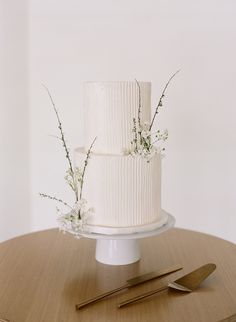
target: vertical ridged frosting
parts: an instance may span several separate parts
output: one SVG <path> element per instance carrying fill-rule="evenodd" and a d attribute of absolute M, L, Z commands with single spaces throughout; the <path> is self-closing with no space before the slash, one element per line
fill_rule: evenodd
<path fill-rule="evenodd" d="M 160 153 L 155 154 L 149 161 L 141 156 L 124 155 L 123 151 L 130 148 L 133 137 L 133 118 L 138 118 L 139 94 L 138 83 L 134 82 L 91 82 L 85 83 L 85 148 L 76 149 L 76 164 L 81 167 L 83 166 L 87 151 L 93 140 L 97 137 L 85 173 L 83 189 L 83 197 L 94 210 L 94 214 L 88 219 L 89 228 L 98 233 L 113 234 L 120 233 L 124 234 L 148 230 L 159 227 L 165 223 L 167 218 L 162 215 L 161 206 L 161 157 Z M 150 122 L 151 116 L 151 82 L 139 82 L 141 90 L 141 123 Z"/>
<path fill-rule="evenodd" d="M 133 81 L 134 82 L 86 82 L 84 90 L 85 94 L 84 98 L 85 116 L 85 150 L 89 147 L 94 138 L 97 137 L 96 145 L 94 147 L 93 151 L 98 153 L 121 154 L 125 149 L 130 148 L 132 139 L 133 118 L 138 116 L 139 94 L 137 82 Z M 141 120 L 144 121 L 150 122 L 151 114 L 151 82 L 139 82 L 141 90 L 141 99 L 142 109 Z"/>
<path fill-rule="evenodd" d="M 156 222 L 161 219 L 161 158 L 160 154 L 156 154 L 148 163 L 146 159 L 140 157 L 107 155 L 101 154 L 92 154 L 86 172 L 84 186 L 83 196 L 95 210 L 94 215 L 89 219 L 88 223 L 92 225 L 111 227 L 128 227 L 145 225 Z M 76 151 L 76 164 L 82 164 L 86 154 L 81 148 Z"/>

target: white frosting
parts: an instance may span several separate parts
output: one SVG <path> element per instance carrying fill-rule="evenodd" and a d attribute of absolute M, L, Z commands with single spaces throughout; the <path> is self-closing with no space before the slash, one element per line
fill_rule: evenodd
<path fill-rule="evenodd" d="M 89 82 L 85 83 L 85 95 L 84 99 L 85 109 L 85 148 L 88 149 L 91 143 L 96 136 L 97 138 L 93 151 L 98 153 L 121 154 L 123 150 L 131 147 L 130 143 L 133 138 L 132 127 L 133 129 L 133 118 L 138 116 L 139 97 L 138 84 L 134 81 L 132 82 Z M 139 82 L 141 91 L 141 99 L 142 109 L 141 118 L 142 122 L 150 122 L 151 116 L 151 82 Z"/>
<path fill-rule="evenodd" d="M 123 234 L 136 233 L 155 229 L 165 224 L 168 218 L 161 209 L 161 157 L 160 153 L 155 154 L 149 162 L 140 156 L 123 155 L 123 151 L 130 148 L 133 137 L 133 117 L 138 118 L 139 92 L 137 82 L 89 82 L 85 84 L 85 148 L 77 148 L 75 155 L 77 165 L 83 166 L 87 151 L 95 137 L 97 137 L 85 174 L 83 190 L 83 197 L 94 210 L 94 214 L 87 221 L 90 232 L 102 234 Z M 150 122 L 151 116 L 151 82 L 139 82 L 141 90 L 141 123 Z"/>
<path fill-rule="evenodd" d="M 146 159 L 140 157 L 109 155 L 92 153 L 85 174 L 83 190 L 83 196 L 95 210 L 94 214 L 88 220 L 88 225 L 98 226 L 94 231 L 99 231 L 99 226 L 108 227 L 124 228 L 138 226 L 142 229 L 142 226 L 158 222 L 163 220 L 161 212 L 161 158 L 160 154 L 156 154 L 148 163 Z M 83 148 L 78 148 L 75 154 L 77 164 L 83 164 L 86 154 Z"/>
<path fill-rule="evenodd" d="M 160 218 L 156 221 L 152 223 L 148 224 L 135 226 L 125 227 L 111 227 L 95 225 L 91 225 L 87 224 L 85 230 L 90 233 L 102 234 L 107 235 L 124 235 L 139 233 L 150 232 L 155 230 L 161 227 L 167 223 L 168 219 L 168 214 L 164 211 L 162 209 Z"/>

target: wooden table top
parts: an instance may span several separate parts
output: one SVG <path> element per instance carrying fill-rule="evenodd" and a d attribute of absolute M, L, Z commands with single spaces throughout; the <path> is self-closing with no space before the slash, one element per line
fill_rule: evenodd
<path fill-rule="evenodd" d="M 200 233 L 175 228 L 158 236 L 140 240 L 140 245 L 142 257 L 140 261 L 133 264 L 121 266 L 110 266 L 95 261 L 95 240 L 83 239 L 76 239 L 69 234 L 64 234 L 55 229 L 30 234 L 7 241 L 0 244 L 0 318 L 6 318 L 13 322 L 94 322 L 122 321 L 127 322 L 150 322 L 154 321 L 167 322 L 216 322 L 236 312 L 236 245 L 215 237 Z M 122 309 L 117 308 L 118 303 L 128 298 L 163 285 L 165 282 L 173 280 L 208 262 L 216 263 L 217 267 L 216 271 L 194 292 L 187 294 L 179 293 L 170 290 L 158 294 L 145 301 L 131 305 Z M 75 311 L 75 304 L 83 300 L 125 284 L 126 280 L 132 277 L 178 263 L 182 264 L 184 269 L 161 279 L 152 281 L 114 295 L 106 300 L 95 303 L 79 311 Z"/>

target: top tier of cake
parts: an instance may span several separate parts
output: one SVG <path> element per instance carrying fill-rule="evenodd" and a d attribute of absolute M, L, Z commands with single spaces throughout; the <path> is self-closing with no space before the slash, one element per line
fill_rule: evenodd
<path fill-rule="evenodd" d="M 133 137 L 132 128 L 133 130 L 133 118 L 138 118 L 139 96 L 139 91 L 138 84 L 134 81 L 132 82 L 123 81 L 119 82 L 85 82 L 85 149 L 88 149 L 95 137 L 97 137 L 96 143 L 92 151 L 96 153 L 113 154 L 122 154 L 123 151 L 130 148 Z M 146 122 L 150 123 L 151 115 L 151 82 L 139 82 L 141 94 L 141 117 L 142 123 Z"/>

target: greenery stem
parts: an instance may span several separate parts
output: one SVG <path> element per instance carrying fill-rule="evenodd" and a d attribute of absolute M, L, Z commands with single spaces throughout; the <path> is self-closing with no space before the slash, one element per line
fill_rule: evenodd
<path fill-rule="evenodd" d="M 176 75 L 180 70 L 177 70 L 170 78 L 166 84 L 163 90 L 157 106 L 151 122 L 149 129 L 149 131 L 151 131 L 153 124 L 155 120 L 157 113 L 158 115 L 159 109 L 162 105 L 162 101 L 165 95 L 165 93 L 171 81 Z"/>
<path fill-rule="evenodd" d="M 72 210 L 74 209 L 68 204 L 62 200 L 57 198 L 58 197 L 48 195 L 48 194 L 39 193 L 40 196 L 46 198 L 53 200 L 54 200 L 63 204 L 68 207 Z"/>
<path fill-rule="evenodd" d="M 61 135 L 61 138 L 60 138 L 63 144 L 63 146 L 65 150 L 66 156 L 67 161 L 68 159 L 69 167 L 74 183 L 74 187 L 76 187 L 76 184 L 74 176 L 74 171 L 71 160 L 69 150 L 67 146 L 63 130 L 62 125 L 57 108 L 56 107 L 55 103 L 49 90 L 44 84 L 42 84 L 44 88 L 45 88 L 47 92 L 53 107 L 57 118 L 58 123 L 58 127 Z M 75 190 L 75 196 L 77 202 L 78 200 L 78 192 L 79 191 Z"/>
<path fill-rule="evenodd" d="M 133 141 L 135 145 L 135 151 L 139 150 L 138 149 L 138 136 L 136 123 L 136 119 L 134 117 L 133 120 L 133 125 L 134 137 L 134 141 Z"/>
<path fill-rule="evenodd" d="M 141 90 L 139 82 L 135 79 L 136 83 L 138 87 L 138 95 L 139 99 L 138 114 L 138 120 L 139 130 L 141 127 Z"/>
<path fill-rule="evenodd" d="M 97 138 L 96 136 L 93 141 L 88 150 L 85 161 L 84 160 L 84 165 L 82 173 L 80 188 L 80 199 L 82 199 L 83 186 L 85 173 L 87 165 L 88 165 L 88 161 L 92 150 L 92 148 Z"/>

